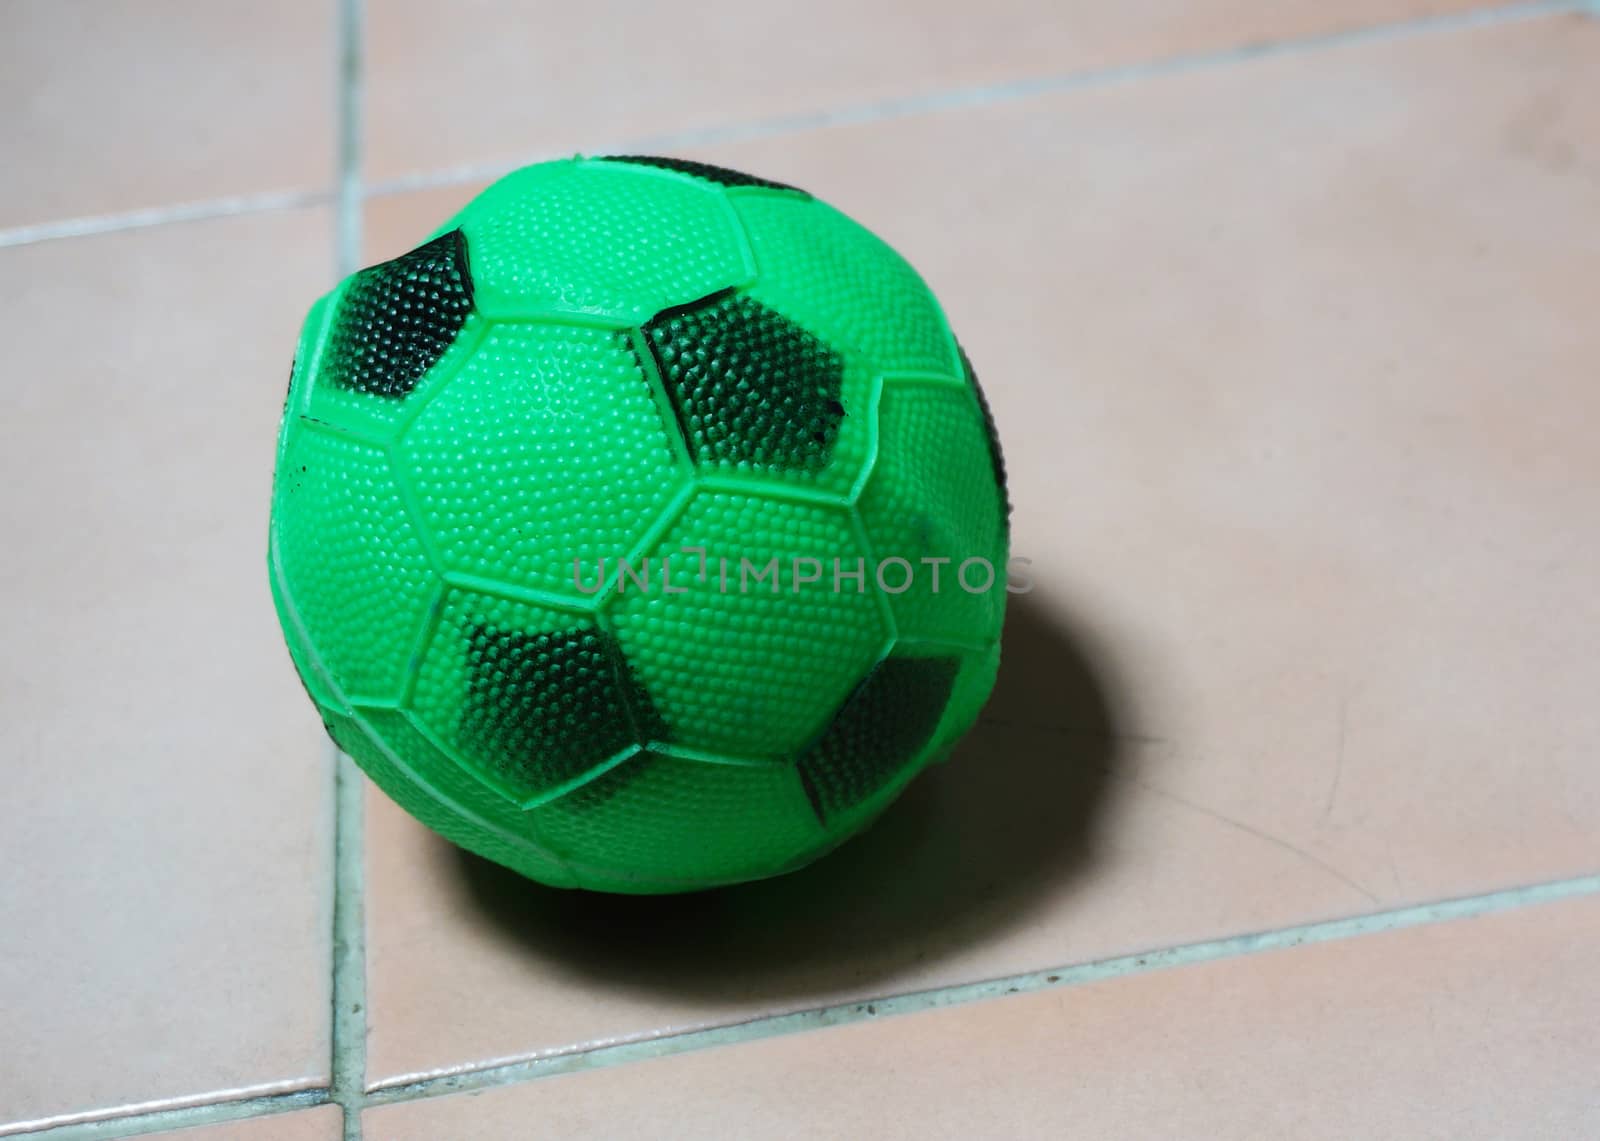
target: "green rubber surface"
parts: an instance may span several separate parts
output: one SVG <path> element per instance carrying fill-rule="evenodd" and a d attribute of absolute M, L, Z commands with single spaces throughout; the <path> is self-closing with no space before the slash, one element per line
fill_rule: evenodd
<path fill-rule="evenodd" d="M 837 211 L 796 188 L 686 160 L 629 156 L 537 164 L 499 180 L 410 253 L 354 274 L 311 308 L 297 348 L 277 454 L 268 547 L 272 590 L 293 662 L 335 741 L 401 806 L 449 840 L 549 885 L 621 892 L 682 892 L 781 873 L 802 866 L 870 822 L 928 762 L 941 758 L 976 719 L 996 677 L 1008 546 L 1004 468 L 976 379 L 928 288 L 898 253 Z"/>

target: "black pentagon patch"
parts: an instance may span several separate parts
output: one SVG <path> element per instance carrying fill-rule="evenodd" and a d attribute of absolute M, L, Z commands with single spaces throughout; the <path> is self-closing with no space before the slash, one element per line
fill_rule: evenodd
<path fill-rule="evenodd" d="M 892 656 L 880 662 L 857 687 L 822 734 L 798 759 L 800 777 L 818 819 L 826 824 L 829 818 L 858 804 L 880 789 L 925 746 L 940 722 L 961 664 L 956 657 L 909 658 Z"/>
<path fill-rule="evenodd" d="M 348 289 L 335 316 L 326 358 L 325 374 L 333 385 L 349 390 L 395 399 L 405 398 L 452 344 L 472 309 L 472 289 L 465 236 L 457 228 L 400 257 L 359 271 Z"/>
<path fill-rule="evenodd" d="M 701 162 L 659 156 L 637 155 L 602 156 L 602 161 L 634 164 L 659 168 L 686 174 L 727 187 L 755 187 L 786 191 L 810 197 L 809 193 L 791 185 L 765 179 L 735 170 Z"/>
<path fill-rule="evenodd" d="M 1011 509 L 1004 459 L 991 409 L 965 349 L 958 342 L 957 347 L 964 375 L 975 395 L 982 415 L 989 448 L 992 469 L 1001 499 L 1003 524 L 1008 526 Z"/>
<path fill-rule="evenodd" d="M 591 624 L 557 632 L 524 633 L 480 625 L 473 629 L 468 646 L 468 690 L 459 732 L 470 753 L 492 773 L 526 797 L 537 797 L 583 775 L 589 769 L 633 745 L 666 739 L 668 730 L 610 634 Z"/>
<path fill-rule="evenodd" d="M 827 465 L 845 412 L 839 400 L 845 362 L 840 354 L 783 315 L 746 296 L 726 290 L 690 304 L 661 312 L 644 325 L 645 339 L 655 361 L 691 456 L 699 463 L 815 471 Z"/>

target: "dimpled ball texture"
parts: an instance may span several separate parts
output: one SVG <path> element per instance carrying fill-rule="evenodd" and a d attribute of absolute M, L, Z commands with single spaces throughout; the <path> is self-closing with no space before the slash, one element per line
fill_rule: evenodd
<path fill-rule="evenodd" d="M 1005 595 L 1007 507 L 1000 453 L 977 381 L 930 291 L 905 261 L 868 231 L 801 189 L 677 159 L 626 156 L 535 164 L 497 181 L 412 252 L 353 274 L 311 308 L 298 345 L 278 447 L 269 541 L 270 583 L 292 658 L 333 739 L 395 802 L 452 842 L 546 884 L 639 894 L 684 891 L 764 877 L 801 867 L 861 828 L 974 723 L 995 679 Z"/>

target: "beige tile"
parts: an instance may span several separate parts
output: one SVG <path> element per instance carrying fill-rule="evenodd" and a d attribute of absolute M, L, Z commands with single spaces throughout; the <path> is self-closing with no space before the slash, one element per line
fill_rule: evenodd
<path fill-rule="evenodd" d="M 1563 19 L 1356 47 L 1091 92 L 702 152 L 698 156 L 809 185 L 884 233 L 926 270 L 985 377 L 1013 469 L 1017 552 L 1033 558 L 1040 589 L 1012 612 L 999 691 L 981 728 L 867 837 L 802 875 L 697 900 L 619 901 L 552 894 L 462 858 L 375 796 L 369 817 L 372 1080 L 935 985 L 1592 871 L 1600 833 L 1600 708 L 1593 702 L 1600 461 L 1589 440 L 1600 399 L 1589 379 L 1600 345 L 1587 305 L 1600 283 L 1600 155 L 1581 144 L 1600 127 L 1600 22 Z M 450 193 L 431 204 L 390 204 L 374 244 L 398 250 L 444 216 Z"/>
<path fill-rule="evenodd" d="M 223 195 L 329 187 L 333 171 L 334 12 L 331 0 L 288 0 L 268 8 L 231 0 L 7 0 L 0 48 L 0 150 L 7 170 L 0 184 L 0 227 L 156 206 Z"/>
<path fill-rule="evenodd" d="M 1593 1066 L 1594 1027 L 1600 1019 L 1596 943 L 1600 936 L 1600 903 L 1587 901 L 1292 950 L 850 1025 L 369 1111 L 363 1117 L 368 1141 L 418 1141 L 439 1137 L 511 1138 L 536 1121 L 542 1134 L 561 1137 L 950 1139 L 1016 1137 L 1384 1138 L 1487 1139 L 1589 1137 L 1600 1131 L 1600 1106 Z"/>
<path fill-rule="evenodd" d="M 327 1105 L 313 1109 L 242 1120 L 206 1127 L 197 1127 L 151 1135 L 160 1138 L 169 1138 L 173 1141 L 338 1141 L 342 1136 L 343 1113 L 337 1106 Z"/>
<path fill-rule="evenodd" d="M 363 233 L 363 262 L 369 264 L 399 256 L 421 244 L 443 221 L 456 213 L 488 184 L 480 180 L 399 194 L 377 196 L 367 200 L 364 206 Z"/>
<path fill-rule="evenodd" d="M 423 0 L 387 0 L 369 10 L 367 171 L 374 180 L 455 164 L 516 161 L 548 153 L 620 146 L 658 136 L 837 109 L 946 89 L 1135 63 L 1346 30 L 1489 6 L 1484 0 L 1356 0 L 1334 5 L 1309 0 L 1145 0 L 1108 5 L 1082 0 L 1004 0 L 984 5 L 944 2 L 821 0 L 786 18 L 775 18 L 772 8 L 733 0 L 706 0 L 692 14 L 635 0 L 531 10 L 510 0 L 478 0 L 453 6 L 448 17 Z"/>
<path fill-rule="evenodd" d="M 1 1124 L 131 1104 L 324 1082 L 328 1055 L 331 773 L 317 720 L 297 683 L 275 626 L 265 575 L 265 522 L 275 430 L 300 311 L 329 278 L 330 219 L 321 211 L 256 216 L 0 251 L 9 394 L 0 434 L 8 475 L 0 489 L 0 519 L 10 540 L 0 550 L 0 750 L 6 758 L 5 869 L 0 878 Z"/>

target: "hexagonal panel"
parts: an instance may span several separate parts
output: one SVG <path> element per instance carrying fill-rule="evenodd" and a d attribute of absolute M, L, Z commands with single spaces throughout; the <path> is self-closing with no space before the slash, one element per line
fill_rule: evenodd
<path fill-rule="evenodd" d="M 977 645 L 997 636 L 1004 607 L 1006 541 L 1001 498 L 982 417 L 972 393 L 960 384 L 888 379 L 880 397 L 878 420 L 879 444 L 875 465 L 856 503 L 877 560 L 904 559 L 911 574 L 901 568 L 885 569 L 885 581 L 895 589 L 909 578 L 909 588 L 889 596 L 900 637 Z M 973 557 L 987 560 L 995 575 L 989 589 L 975 594 L 961 587 L 960 564 Z M 967 572 L 967 585 L 980 586 L 986 574 L 976 563 Z M 922 562 L 943 559 L 943 564 Z"/>
<path fill-rule="evenodd" d="M 749 187 L 788 192 L 809 197 L 808 193 L 791 185 L 766 179 L 740 171 L 707 163 L 661 156 L 643 155 L 606 155 L 592 161 L 633 164 L 673 171 L 727 188 Z"/>
<path fill-rule="evenodd" d="M 301 619 L 283 585 L 275 535 L 269 535 L 269 589 L 282 629 L 291 660 L 301 684 L 321 715 L 344 708 L 344 699 L 333 690 L 318 657 L 311 648 Z"/>
<path fill-rule="evenodd" d="M 288 425 L 275 481 L 274 541 L 284 589 L 335 686 L 348 697 L 384 700 L 399 696 L 407 670 L 408 658 L 438 584 L 383 453 L 371 444 L 300 422 Z"/>
<path fill-rule="evenodd" d="M 516 803 L 531 803 L 575 784 L 631 748 L 663 739 L 668 732 L 613 639 L 591 616 L 558 611 L 453 588 L 446 595 L 437 626 L 421 664 L 409 705 L 422 723 L 480 777 Z"/>
<path fill-rule="evenodd" d="M 719 187 L 645 167 L 574 160 L 527 167 L 498 180 L 456 216 L 470 245 L 478 309 L 489 316 L 510 317 L 565 312 L 607 315 L 635 325 L 661 310 L 744 282 L 750 274 L 742 236 Z"/>
<path fill-rule="evenodd" d="M 935 298 L 912 267 L 882 240 L 826 203 L 789 195 L 755 194 L 729 196 L 734 208 L 743 223 L 756 260 L 757 278 L 749 293 L 843 352 L 858 351 L 870 357 L 875 371 L 925 372 L 959 377 L 953 345 Z"/>
<path fill-rule="evenodd" d="M 833 559 L 847 572 L 863 557 L 846 510 L 728 491 L 701 489 L 634 570 L 649 576 L 649 587 L 641 590 L 625 574 L 605 609 L 627 657 L 675 735 L 685 745 L 740 757 L 790 756 L 824 725 L 884 649 L 888 636 L 875 597 L 846 580 L 833 592 Z M 705 579 L 700 581 L 698 556 L 681 553 L 689 545 L 708 551 Z M 816 569 L 823 581 L 795 586 L 796 559 L 802 579 Z"/>
<path fill-rule="evenodd" d="M 462 369 L 407 428 L 396 448 L 396 465 L 417 495 L 421 517 L 447 569 L 514 585 L 582 597 L 574 587 L 574 565 L 592 569 L 597 560 L 623 558 L 690 477 L 676 450 L 663 414 L 627 336 L 607 329 L 542 323 L 495 324 Z"/>

